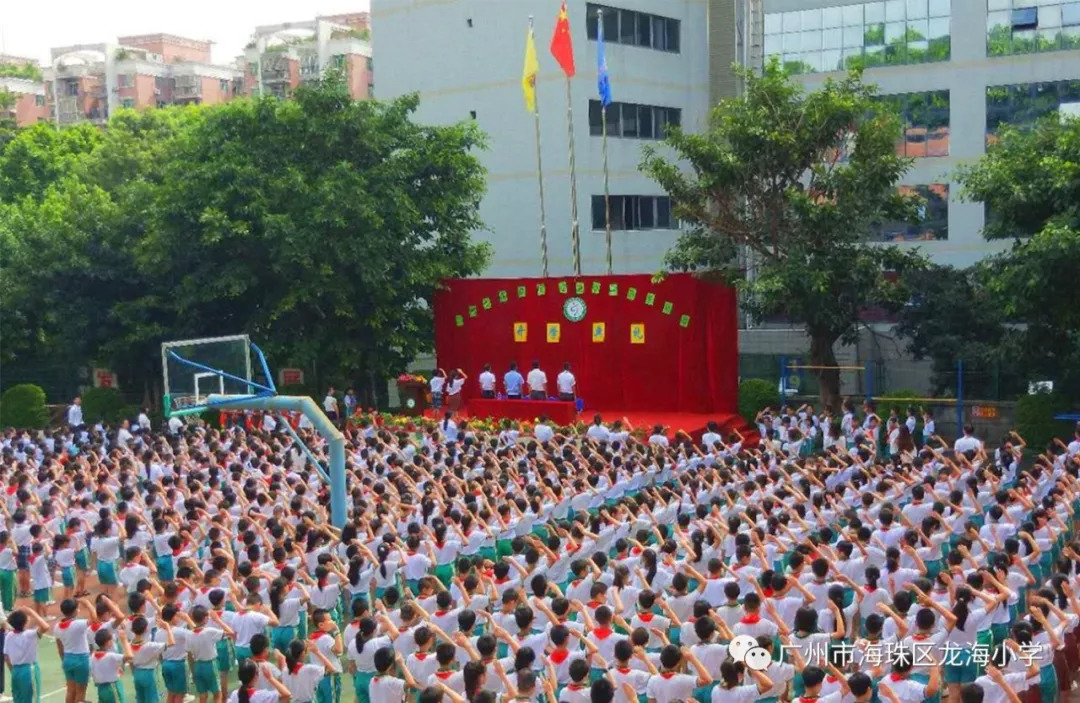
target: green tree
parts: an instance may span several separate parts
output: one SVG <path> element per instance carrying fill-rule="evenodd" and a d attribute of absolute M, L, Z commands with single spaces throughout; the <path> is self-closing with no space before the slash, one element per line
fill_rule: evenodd
<path fill-rule="evenodd" d="M 907 275 L 907 284 L 912 293 L 911 299 L 902 311 L 896 330 L 898 335 L 907 339 L 907 351 L 918 359 L 932 360 L 932 383 L 935 395 L 955 393 L 957 361 L 962 359 L 968 372 L 965 376 L 964 391 L 969 397 L 993 399 L 1018 392 L 1024 380 L 1015 361 L 1016 333 L 1007 327 L 1000 299 L 986 282 L 990 279 L 990 268 L 980 266 L 960 270 L 949 266 L 933 266 Z"/>
<path fill-rule="evenodd" d="M 103 133 L 39 125 L 22 132 L 0 155 L 0 305 L 18 314 L 0 316 L 1 355 L 7 361 L 54 355 L 107 363 L 121 375 L 121 388 L 144 390 L 148 400 L 160 394 L 158 344 L 167 339 L 246 332 L 268 352 L 271 364 L 313 367 L 323 379 L 358 384 L 372 404 L 381 381 L 400 372 L 432 339 L 432 298 L 442 278 L 478 274 L 488 258 L 487 246 L 471 243 L 469 233 L 482 226 L 477 213 L 486 178 L 474 152 L 483 147 L 483 137 L 471 122 L 435 128 L 414 123 L 415 96 L 387 104 L 352 101 L 339 74 L 321 84 L 301 87 L 293 100 L 240 100 L 217 106 L 117 112 Z"/>
<path fill-rule="evenodd" d="M 917 202 L 900 194 L 895 187 L 911 162 L 895 154 L 900 122 L 875 99 L 875 90 L 853 72 L 841 80 L 827 80 L 821 89 L 805 94 L 773 60 L 759 77 L 745 72 L 746 88 L 742 97 L 722 101 L 712 113 L 707 131 L 691 135 L 675 129 L 666 141 L 678 158 L 670 159 L 647 147 L 642 167 L 672 196 L 678 218 L 691 225 L 665 259 L 669 268 L 716 274 L 742 288 L 744 306 L 755 318 L 782 315 L 803 325 L 810 339 L 810 362 L 817 367 L 836 367 L 834 344 L 857 341 L 860 313 L 868 304 L 897 308 L 908 298 L 901 275 L 926 263 L 917 251 L 865 243 L 875 221 L 914 218 Z M 840 398 L 839 371 L 818 369 L 822 401 L 837 408 Z M 742 247 L 753 275 L 745 275 L 735 254 Z"/>
<path fill-rule="evenodd" d="M 1016 349 L 1032 381 L 1047 377 L 1058 382 L 1056 387 L 1074 400 L 1080 400 L 1080 292 L 1073 283 L 1080 254 L 1080 119 L 1060 119 L 1055 115 L 1041 120 L 1031 129 L 1002 128 L 999 140 L 980 161 L 958 172 L 964 198 L 985 202 L 990 213 L 983 234 L 989 239 L 1015 239 L 1011 250 L 986 261 L 987 283 L 1009 321 L 1024 324 L 1016 331 L 1022 341 Z"/>

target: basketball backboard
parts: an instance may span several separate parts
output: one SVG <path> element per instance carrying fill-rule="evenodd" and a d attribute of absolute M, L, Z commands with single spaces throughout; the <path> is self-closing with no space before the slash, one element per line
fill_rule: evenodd
<path fill-rule="evenodd" d="M 275 388 L 261 351 L 251 343 L 247 335 L 227 336 L 174 341 L 162 343 L 164 410 L 166 417 L 197 414 L 209 408 L 208 397 L 212 394 L 220 395 L 261 397 L 275 394 Z M 254 367 L 251 359 L 253 350 L 259 363 Z"/>

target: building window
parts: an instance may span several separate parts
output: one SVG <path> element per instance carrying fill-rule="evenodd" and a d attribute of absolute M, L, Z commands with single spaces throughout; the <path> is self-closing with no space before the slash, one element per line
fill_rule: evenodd
<path fill-rule="evenodd" d="M 35 106 L 40 107 L 45 106 L 46 103 L 44 95 L 35 95 Z"/>
<path fill-rule="evenodd" d="M 625 137 L 658 140 L 666 137 L 666 130 L 669 125 L 681 126 L 681 109 L 655 106 L 613 102 L 607 108 L 607 131 L 609 137 L 620 138 Z M 602 135 L 601 104 L 599 100 L 590 100 L 589 107 L 590 135 L 597 136 Z"/>
<path fill-rule="evenodd" d="M 66 94 L 69 96 L 79 96 L 79 86 L 77 82 L 68 82 L 66 85 Z"/>
<path fill-rule="evenodd" d="M 986 129 L 988 142 L 994 142 L 996 132 L 1001 125 L 1013 125 L 1023 128 L 1031 125 L 1039 119 L 1058 110 L 1063 103 L 1080 103 L 1080 80 L 1063 81 L 986 87 Z"/>
<path fill-rule="evenodd" d="M 132 109 L 135 105 L 135 100 L 131 98 L 126 98 L 121 101 L 122 107 Z"/>
<path fill-rule="evenodd" d="M 219 87 L 220 91 L 224 96 L 228 96 L 230 88 L 230 81 L 227 79 L 219 79 Z"/>
<path fill-rule="evenodd" d="M 366 70 L 369 74 L 373 72 L 373 61 L 372 57 L 365 57 Z"/>
<path fill-rule="evenodd" d="M 987 0 L 987 55 L 992 56 L 1046 52 L 1080 48 L 1080 0 Z"/>
<path fill-rule="evenodd" d="M 676 53 L 680 52 L 680 21 L 676 19 L 630 10 L 589 3 L 587 7 L 587 37 L 591 40 L 596 40 L 598 36 L 598 9 L 603 11 L 603 31 L 605 42 L 610 42 Z"/>
<path fill-rule="evenodd" d="M 936 241 L 948 240 L 948 208 L 949 188 L 948 183 L 912 186 L 906 185 L 898 187 L 900 192 L 907 195 L 917 195 L 924 201 L 919 210 L 917 222 L 894 221 L 882 223 L 873 228 L 871 235 L 872 240 L 887 242 Z"/>
<path fill-rule="evenodd" d="M 934 92 L 913 93 L 882 96 L 881 100 L 892 107 L 900 116 L 903 127 L 903 134 L 897 145 L 897 155 L 913 158 L 944 156 L 949 154 L 949 133 L 950 109 L 949 91 L 932 91 Z"/>
<path fill-rule="evenodd" d="M 131 74 L 117 74 L 117 86 L 120 88 L 131 88 L 134 84 L 134 76 Z"/>
<path fill-rule="evenodd" d="M 764 18 L 764 49 L 767 56 L 776 57 L 790 73 L 797 74 L 836 71 L 850 68 L 946 61 L 951 57 L 950 17 L 952 0 L 875 0 L 858 4 L 766 14 Z"/>
<path fill-rule="evenodd" d="M 611 229 L 620 231 L 633 230 L 678 229 L 678 222 L 672 215 L 672 208 L 670 198 L 662 196 L 613 195 L 609 197 L 610 207 Z M 603 195 L 592 195 L 591 206 L 593 230 L 605 231 L 605 201 Z"/>

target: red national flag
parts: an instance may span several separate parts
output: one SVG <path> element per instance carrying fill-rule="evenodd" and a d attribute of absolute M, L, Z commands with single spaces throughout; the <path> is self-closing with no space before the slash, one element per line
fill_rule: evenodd
<path fill-rule="evenodd" d="M 563 0 L 559 13 L 550 47 L 551 53 L 562 68 L 568 78 L 573 77 L 575 73 L 574 55 L 566 4 L 565 0 Z"/>

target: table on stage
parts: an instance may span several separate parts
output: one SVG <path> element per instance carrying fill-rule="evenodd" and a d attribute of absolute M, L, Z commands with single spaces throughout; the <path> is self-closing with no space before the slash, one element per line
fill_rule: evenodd
<path fill-rule="evenodd" d="M 577 416 L 576 403 L 572 401 L 491 399 L 473 398 L 467 401 L 466 410 L 470 416 L 481 418 L 491 417 L 530 421 L 534 421 L 542 415 L 546 415 L 552 423 L 559 425 L 568 425 L 576 421 Z"/>

